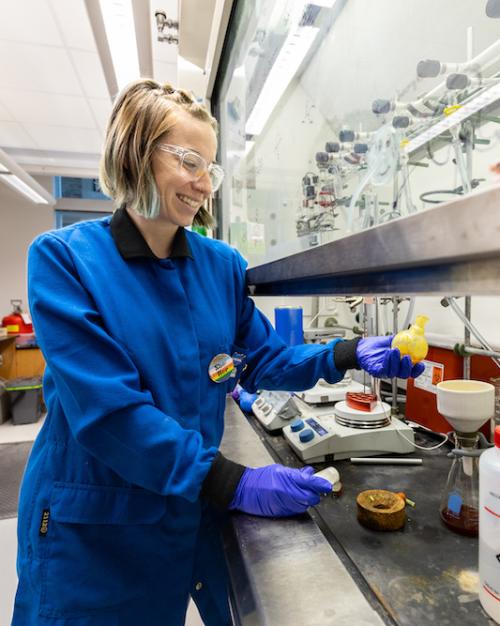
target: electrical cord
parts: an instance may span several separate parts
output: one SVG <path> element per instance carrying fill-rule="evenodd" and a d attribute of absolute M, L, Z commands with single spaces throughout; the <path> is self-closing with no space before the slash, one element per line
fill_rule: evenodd
<path fill-rule="evenodd" d="M 410 175 L 415 171 L 416 167 L 416 166 L 411 167 L 413 168 L 408 168 L 408 169 L 398 190 L 397 197 L 397 205 L 399 206 L 401 198 L 402 193 L 404 190 L 405 186 L 409 183 Z"/>
<path fill-rule="evenodd" d="M 434 190 L 426 192 L 420 194 L 419 198 L 422 202 L 430 204 L 440 204 L 444 200 L 434 200 L 429 198 L 435 194 L 456 195 L 463 195 L 462 187 L 457 187 L 459 188 L 448 190 Z"/>
<path fill-rule="evenodd" d="M 430 451 L 435 450 L 441 447 L 446 444 L 449 440 L 448 434 L 442 433 L 438 433 L 420 425 L 418 425 L 418 429 L 421 429 L 443 437 L 442 441 L 435 445 L 430 447 L 421 446 L 408 438 L 402 432 L 398 430 L 398 434 L 415 448 L 421 450 L 426 451 Z M 375 393 L 379 402 L 383 405 L 381 398 L 379 386 L 375 386 Z M 386 418 L 387 419 L 391 420 L 391 415 L 390 410 L 388 413 L 383 407 L 383 411 Z M 415 430 L 411 425 L 410 427 Z"/>
<path fill-rule="evenodd" d="M 451 144 L 448 145 L 448 148 L 446 156 L 444 161 L 440 161 L 436 160 L 434 154 L 431 150 L 430 142 L 425 145 L 427 146 L 426 147 L 427 155 L 432 162 L 438 166 L 443 166 L 447 164 L 449 162 L 451 154 Z"/>
<path fill-rule="evenodd" d="M 325 314 L 325 308 L 323 307 L 324 308 L 320 308 L 318 312 L 309 322 L 306 328 L 306 329 L 310 329 L 315 320 L 321 315 Z"/>
<path fill-rule="evenodd" d="M 433 431 L 430 431 L 430 429 L 425 429 L 434 434 L 440 435 L 445 439 L 439 443 L 433 446 L 429 447 L 420 446 L 406 437 L 401 431 L 398 431 L 398 434 L 402 437 L 413 446 L 419 450 L 430 451 L 435 450 L 441 447 L 449 441 L 448 435 L 443 433 L 437 433 Z"/>

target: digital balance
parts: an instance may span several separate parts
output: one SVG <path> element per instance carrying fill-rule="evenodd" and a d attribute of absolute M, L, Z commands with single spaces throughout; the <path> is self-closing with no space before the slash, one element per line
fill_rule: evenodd
<path fill-rule="evenodd" d="M 294 393 L 279 391 L 262 391 L 259 396 L 252 405 L 252 412 L 267 431 L 276 431 L 291 423 L 294 418 L 302 417 L 305 410 L 309 410 L 309 404 L 316 404 L 326 408 L 327 413 L 332 411 L 332 403 L 344 400 L 347 392 L 361 392 L 365 389 L 363 385 L 353 380 L 349 377 L 345 377 L 341 382 L 330 384 L 321 379 L 314 387 L 308 390 Z M 325 408 L 316 410 L 321 413 Z M 301 398 L 304 402 L 300 402 L 296 399 Z"/>
<path fill-rule="evenodd" d="M 295 418 L 301 417 L 302 413 L 293 396 L 290 392 L 276 391 L 262 391 L 259 396 L 252 405 L 252 412 L 265 429 L 269 431 L 275 431 L 290 423 Z"/>
<path fill-rule="evenodd" d="M 344 401 L 340 401 L 326 415 L 323 408 L 320 415 L 313 406 L 302 410 L 303 415 L 283 428 L 283 435 L 296 454 L 305 462 L 319 462 L 346 459 L 351 457 L 370 456 L 391 453 L 406 454 L 414 451 L 414 436 L 412 428 L 396 418 L 391 417 L 391 407 L 387 404 L 378 400 L 369 412 L 352 408 Z"/>

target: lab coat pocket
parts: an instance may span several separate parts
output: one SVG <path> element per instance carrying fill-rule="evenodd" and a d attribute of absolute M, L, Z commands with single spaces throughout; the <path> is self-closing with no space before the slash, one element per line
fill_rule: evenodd
<path fill-rule="evenodd" d="M 52 617 L 79 617 L 95 613 L 112 612 L 146 589 L 148 583 L 147 560 L 158 546 L 160 521 L 166 511 L 166 500 L 163 496 L 144 490 L 125 487 L 98 486 L 73 483 L 55 483 L 52 491 L 49 510 L 45 511 L 40 530 L 40 543 L 44 543 L 42 594 L 40 608 L 41 615 Z"/>

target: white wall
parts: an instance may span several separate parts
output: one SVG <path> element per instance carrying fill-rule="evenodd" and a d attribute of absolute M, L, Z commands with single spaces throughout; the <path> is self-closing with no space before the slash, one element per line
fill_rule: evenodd
<path fill-rule="evenodd" d="M 11 311 L 10 299 L 22 299 L 26 311 L 28 307 L 26 280 L 26 256 L 29 245 L 40 233 L 53 229 L 55 225 L 55 219 L 54 208 L 34 204 L 5 185 L 0 183 L 0 319 Z M 71 199 L 62 199 L 57 202 L 55 209 L 94 211 L 109 211 L 110 203 L 102 201 Z M 52 177 L 46 176 L 40 176 L 35 179 L 52 194 Z"/>
<path fill-rule="evenodd" d="M 25 310 L 27 306 L 26 273 L 26 252 L 31 242 L 38 234 L 54 227 L 54 214 L 52 208 L 48 208 L 44 205 L 37 205 L 25 199 L 21 195 L 5 185 L 0 183 L 0 318 L 11 312 L 10 299 L 22 299 Z M 53 179 L 49 177 L 40 177 L 36 179 L 50 192 L 52 192 L 51 184 Z"/>

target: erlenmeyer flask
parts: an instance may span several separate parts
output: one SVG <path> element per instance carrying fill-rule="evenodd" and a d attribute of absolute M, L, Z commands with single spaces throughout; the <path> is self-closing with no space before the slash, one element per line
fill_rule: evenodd
<path fill-rule="evenodd" d="M 479 501 L 478 492 L 479 460 L 478 449 L 479 436 L 477 432 L 469 433 L 460 433 L 454 432 L 455 443 L 454 458 L 449 474 L 445 490 L 441 501 L 440 512 L 442 521 L 453 531 L 463 535 L 472 536 L 478 536 Z"/>

